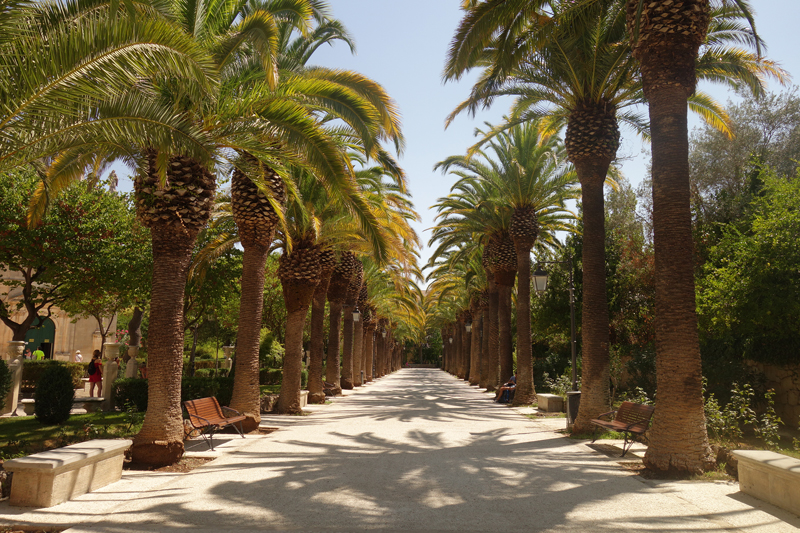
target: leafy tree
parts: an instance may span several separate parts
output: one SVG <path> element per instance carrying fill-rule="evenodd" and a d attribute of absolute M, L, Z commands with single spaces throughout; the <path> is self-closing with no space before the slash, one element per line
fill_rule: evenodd
<path fill-rule="evenodd" d="M 734 356 L 775 363 L 794 361 L 800 342 L 800 245 L 797 238 L 800 233 L 800 179 L 783 180 L 770 172 L 762 172 L 759 179 L 764 183 L 762 194 L 751 202 L 752 214 L 744 225 L 726 225 L 719 243 L 710 249 L 708 263 L 703 266 L 703 275 L 698 284 L 698 309 L 702 331 L 706 331 L 709 337 L 723 340 L 734 349 Z"/>
<path fill-rule="evenodd" d="M 125 198 L 110 195 L 99 189 L 91 190 L 86 184 L 77 183 L 57 198 L 38 225 L 27 227 L 26 209 L 39 179 L 38 175 L 30 169 L 0 175 L 0 271 L 5 272 L 4 283 L 18 299 L 0 300 L 0 320 L 13 331 L 13 340 L 23 340 L 29 328 L 38 324 L 50 315 L 54 306 L 88 315 L 107 316 L 109 309 L 119 309 L 119 300 L 124 307 L 135 287 L 129 287 L 149 258 L 147 247 L 136 246 L 141 242 L 141 228 L 132 226 L 130 208 Z M 12 315 L 23 310 L 20 321 L 11 320 Z"/>
<path fill-rule="evenodd" d="M 95 203 L 91 222 L 106 230 L 92 255 L 80 258 L 83 268 L 80 276 L 73 276 L 64 282 L 62 292 L 66 295 L 60 307 L 72 315 L 95 318 L 103 343 L 105 343 L 116 315 L 123 310 L 133 307 L 137 302 L 144 301 L 149 296 L 150 268 L 152 261 L 152 253 L 149 230 L 137 223 L 130 197 L 92 191 L 87 191 Z M 77 184 L 72 187 L 88 189 L 90 184 Z"/>

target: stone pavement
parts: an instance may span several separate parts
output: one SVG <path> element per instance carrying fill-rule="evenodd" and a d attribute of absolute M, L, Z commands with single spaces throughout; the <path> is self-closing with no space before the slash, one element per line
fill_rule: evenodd
<path fill-rule="evenodd" d="M 73 532 L 236 532 L 282 530 L 311 531 L 659 531 L 727 531 L 770 532 L 797 531 L 800 518 L 741 493 L 735 483 L 648 481 L 620 468 L 620 458 L 599 453 L 584 441 L 569 440 L 560 433 L 565 419 L 528 419 L 517 410 L 491 402 L 491 396 L 441 371 L 433 369 L 405 369 L 353 391 L 329 405 L 310 406 L 308 416 L 267 416 L 261 425 L 281 429 L 260 437 L 222 436 L 213 461 L 187 474 L 126 472 L 120 482 L 52 508 L 36 510 L 9 507 L 7 502 L 0 503 L 0 524 L 74 525 Z"/>

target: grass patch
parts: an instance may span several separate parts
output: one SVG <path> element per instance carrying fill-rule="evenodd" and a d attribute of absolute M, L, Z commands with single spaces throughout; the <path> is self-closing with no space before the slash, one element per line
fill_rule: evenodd
<path fill-rule="evenodd" d="M 116 413 L 98 413 L 71 416 L 67 421 L 60 425 L 43 425 L 32 416 L 26 417 L 13 417 L 0 419 L 0 460 L 23 456 L 96 438 L 120 438 L 132 436 L 140 430 L 143 413 L 122 412 Z"/>
<path fill-rule="evenodd" d="M 260 385 L 260 392 L 262 395 L 267 394 L 279 394 L 281 385 L 277 384 L 278 385 Z"/>

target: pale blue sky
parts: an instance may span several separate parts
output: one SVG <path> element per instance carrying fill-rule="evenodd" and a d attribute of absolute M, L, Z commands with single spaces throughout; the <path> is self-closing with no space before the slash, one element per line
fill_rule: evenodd
<path fill-rule="evenodd" d="M 329 0 L 333 16 L 342 21 L 356 40 L 357 54 L 352 56 L 347 46 L 340 43 L 333 47 L 324 47 L 315 54 L 312 63 L 329 67 L 355 70 L 382 84 L 399 105 L 407 144 L 400 162 L 407 174 L 414 203 L 423 220 L 416 227 L 426 245 L 431 234 L 425 230 L 432 227 L 434 212 L 428 208 L 440 197 L 447 194 L 454 178 L 433 171 L 434 164 L 450 155 L 461 154 L 474 142 L 473 131 L 485 121 L 498 122 L 507 110 L 507 103 L 497 103 L 491 110 L 481 113 L 475 118 L 463 114 L 445 131 L 444 119 L 467 95 L 474 76 L 457 83 L 442 84 L 441 75 L 447 48 L 460 18 L 459 0 Z M 752 3 L 756 13 L 757 30 L 768 45 L 767 57 L 777 61 L 795 77 L 794 83 L 800 84 L 800 40 L 796 23 L 800 18 L 800 0 L 757 0 Z M 647 163 L 646 147 L 628 131 L 624 131 L 619 155 L 624 173 L 633 184 L 641 182 Z M 706 85 L 704 89 L 723 102 L 728 99 L 727 91 Z M 423 247 L 421 263 L 427 261 L 430 252 Z M 130 191 L 130 183 L 123 183 L 122 187 Z"/>
<path fill-rule="evenodd" d="M 444 118 L 467 96 L 473 77 L 454 83 L 442 84 L 441 75 L 448 46 L 461 15 L 459 0 L 406 0 L 399 2 L 384 0 L 331 0 L 330 5 L 334 16 L 343 22 L 356 40 L 357 53 L 354 57 L 345 46 L 321 49 L 313 58 L 315 64 L 355 70 L 381 83 L 397 102 L 403 117 L 403 128 L 407 142 L 406 150 L 400 161 L 407 174 L 414 203 L 423 220 L 417 227 L 426 245 L 431 233 L 422 230 L 432 227 L 435 213 L 428 209 L 438 198 L 447 194 L 454 178 L 433 171 L 434 164 L 450 155 L 461 154 L 474 142 L 474 129 L 485 121 L 499 122 L 509 105 L 498 102 L 492 109 L 473 118 L 464 113 L 444 131 Z M 752 3 L 756 13 L 756 28 L 768 46 L 767 57 L 779 62 L 791 73 L 800 78 L 799 40 L 797 25 L 800 15 L 800 0 L 757 0 Z M 645 171 L 647 158 L 643 151 L 646 147 L 629 131 L 624 131 L 619 157 L 623 159 L 623 171 L 631 182 L 639 184 Z M 728 99 L 727 91 L 707 87 L 702 88 L 724 102 Z M 429 251 L 423 248 L 422 263 L 428 259 Z"/>

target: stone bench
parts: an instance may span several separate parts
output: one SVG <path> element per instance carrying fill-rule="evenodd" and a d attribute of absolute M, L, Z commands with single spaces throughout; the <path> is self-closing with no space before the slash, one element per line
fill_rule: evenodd
<path fill-rule="evenodd" d="M 73 406 L 85 409 L 87 413 L 92 413 L 99 410 L 105 398 L 95 397 L 83 397 L 79 398 L 77 397 L 73 399 Z M 32 416 L 35 414 L 35 399 L 24 399 L 19 401 L 22 404 L 25 415 Z"/>
<path fill-rule="evenodd" d="M 740 490 L 745 493 L 774 505 L 795 514 L 800 516 L 800 460 L 771 451 L 757 450 L 735 450 L 731 452 L 738 459 L 738 473 Z"/>
<path fill-rule="evenodd" d="M 38 507 L 50 507 L 118 481 L 121 477 L 124 453 L 132 444 L 131 440 L 96 439 L 7 461 L 3 465 L 4 470 L 13 472 L 10 500 L 11 506 Z"/>
<path fill-rule="evenodd" d="M 261 407 L 260 412 L 266 414 L 272 412 L 277 404 L 279 394 L 267 394 L 260 397 Z M 307 406 L 307 402 L 309 391 L 307 390 L 301 390 L 299 400 L 301 409 Z"/>
<path fill-rule="evenodd" d="M 545 412 L 564 412 L 564 401 L 562 396 L 553 394 L 537 394 L 538 404 L 538 409 Z"/>

